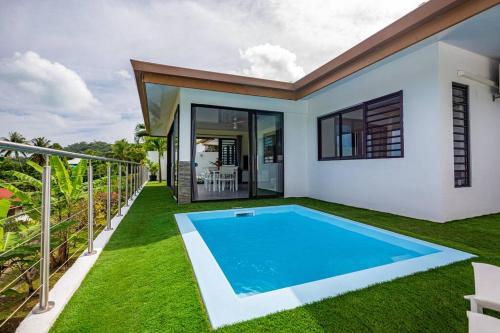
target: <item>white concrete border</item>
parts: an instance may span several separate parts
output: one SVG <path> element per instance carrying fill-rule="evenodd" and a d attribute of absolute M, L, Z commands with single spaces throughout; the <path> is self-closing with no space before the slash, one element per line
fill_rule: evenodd
<path fill-rule="evenodd" d="M 237 295 L 233 290 L 217 261 L 189 218 L 188 214 L 176 214 L 175 217 L 180 230 L 199 285 L 204 303 L 208 313 L 211 324 L 215 328 L 267 315 L 276 312 L 293 308 L 351 291 L 367 287 L 367 286 L 405 276 L 474 257 L 474 255 L 392 232 L 297 205 L 254 208 L 256 211 L 270 209 L 299 209 L 316 215 L 330 218 L 334 217 L 337 221 L 346 222 L 350 225 L 355 225 L 390 236 L 431 247 L 440 251 L 435 253 L 359 271 L 280 289 L 248 296 Z M 212 213 L 216 211 L 194 212 L 191 214 Z M 238 210 L 234 209 L 220 212 L 233 212 Z M 247 212 L 247 208 L 241 210 Z"/>
<path fill-rule="evenodd" d="M 111 221 L 112 230 L 108 231 L 104 230 L 94 239 L 94 246 L 95 254 L 90 256 L 85 255 L 86 250 L 77 259 L 73 264 L 56 283 L 49 293 L 49 300 L 55 302 L 54 306 L 51 310 L 41 314 L 34 314 L 31 312 L 21 323 L 15 331 L 19 333 L 43 333 L 48 332 L 74 293 L 79 287 L 87 274 L 95 263 L 118 226 L 126 215 L 138 196 L 134 196 L 130 202 L 128 207 L 122 207 L 122 217 L 115 216 Z M 141 187 L 138 194 L 142 191 L 143 187 Z"/>

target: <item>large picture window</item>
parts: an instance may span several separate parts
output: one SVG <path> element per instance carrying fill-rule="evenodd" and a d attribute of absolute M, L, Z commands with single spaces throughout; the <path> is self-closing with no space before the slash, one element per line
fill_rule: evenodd
<path fill-rule="evenodd" d="M 388 95 L 318 118 L 318 160 L 347 159 L 361 159 L 403 157 L 403 148 L 402 91 Z"/>
<path fill-rule="evenodd" d="M 462 85 L 454 82 L 452 85 L 453 113 L 453 133 L 454 155 L 454 179 L 455 187 L 466 187 L 470 186 L 470 171 L 469 136 L 469 111 L 468 86 Z"/>

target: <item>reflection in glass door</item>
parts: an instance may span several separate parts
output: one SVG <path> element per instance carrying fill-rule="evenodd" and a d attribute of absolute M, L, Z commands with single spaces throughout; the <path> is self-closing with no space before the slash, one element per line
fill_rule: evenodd
<path fill-rule="evenodd" d="M 260 197 L 282 195 L 284 190 L 284 167 L 283 144 L 283 114 L 271 112 L 255 112 L 255 136 L 254 147 L 255 151 L 254 170 L 253 192 L 255 196 Z"/>

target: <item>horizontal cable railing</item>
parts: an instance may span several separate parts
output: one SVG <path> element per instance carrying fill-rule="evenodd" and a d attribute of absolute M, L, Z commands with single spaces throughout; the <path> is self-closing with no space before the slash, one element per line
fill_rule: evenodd
<path fill-rule="evenodd" d="M 130 161 L 126 161 L 117 159 L 104 157 L 72 152 L 61 150 L 49 148 L 33 146 L 26 144 L 15 143 L 7 141 L 0 140 L 0 149 L 7 149 L 14 150 L 27 153 L 33 153 L 54 156 L 67 157 L 84 159 L 89 160 L 105 161 L 110 162 L 121 163 L 125 163 L 133 165 L 140 165 L 140 163 Z"/>
<path fill-rule="evenodd" d="M 147 179 L 148 169 L 139 163 L 135 162 L 20 144 L 0 140 L 0 158 L 13 160 L 14 170 L 0 170 L 0 189 L 5 189 L 4 193 L 10 193 L 10 197 L 2 199 L 0 210 L 0 307 L 0 331 L 14 331 L 12 325 L 19 322 L 19 318 L 37 303 L 33 313 L 42 313 L 50 310 L 54 303 L 49 299 L 50 281 L 56 281 L 67 268 L 86 247 L 85 255 L 94 255 L 94 239 L 101 231 L 112 230 L 112 219 L 116 216 L 122 216 L 122 206 L 129 206 L 132 199 L 136 197 Z M 63 158 L 77 158 L 85 161 L 83 165 L 71 166 Z M 23 157 L 3 157 L 1 153 L 7 151 L 23 152 Z M 28 162 L 31 156 L 44 156 L 40 163 Z M 4 199 L 8 204 L 6 213 Z M 38 295 L 38 302 L 34 297 Z"/>

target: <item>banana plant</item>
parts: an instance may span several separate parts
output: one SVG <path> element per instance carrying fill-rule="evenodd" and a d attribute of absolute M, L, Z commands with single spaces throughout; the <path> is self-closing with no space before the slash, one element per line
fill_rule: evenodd
<path fill-rule="evenodd" d="M 13 193 L 13 198 L 16 206 L 22 206 L 24 210 L 22 215 L 30 217 L 28 219 L 16 220 L 16 217 L 9 217 L 8 212 L 12 202 L 8 200 L 1 200 L 0 205 L 0 277 L 7 272 L 21 274 L 21 280 L 28 285 L 27 296 L 35 290 L 34 286 L 34 282 L 36 278 L 38 267 L 33 267 L 39 257 L 39 237 L 35 237 L 40 230 L 39 221 L 40 215 L 41 187 L 41 181 L 37 179 L 18 171 L 10 171 L 5 174 L 19 182 L 22 186 L 16 186 L 11 183 L 6 183 L 0 182 L 0 187 L 6 188 Z M 6 295 L 14 296 L 21 295 L 14 286 L 2 292 Z M 34 163 L 28 160 L 29 164 Z"/>
<path fill-rule="evenodd" d="M 77 224 L 77 220 L 71 217 L 75 213 L 72 209 L 75 203 L 85 197 L 86 184 L 84 184 L 84 177 L 87 167 L 87 161 L 82 159 L 75 167 L 69 170 L 66 163 L 60 158 L 56 156 L 50 156 L 50 164 L 52 168 L 52 195 L 53 205 L 57 213 L 56 218 L 56 225 L 52 230 L 58 241 L 59 246 L 57 251 L 57 255 L 53 257 L 56 265 L 64 264 L 69 256 L 69 252 L 68 239 L 70 235 L 71 227 Z"/>
<path fill-rule="evenodd" d="M 1 199 L 0 202 L 0 253 L 4 251 L 8 243 L 10 242 L 8 233 L 6 233 L 4 228 L 6 219 L 7 217 L 10 206 L 10 201 L 6 199 Z"/>
<path fill-rule="evenodd" d="M 19 225 L 16 231 L 6 231 L 6 224 L 11 203 L 9 200 L 3 199 L 0 202 L 0 279 L 5 272 L 10 271 L 24 272 L 21 278 L 28 286 L 28 294 L 31 294 L 34 290 L 33 282 L 36 275 L 37 268 L 32 266 L 37 261 L 39 245 L 37 238 L 30 242 L 22 242 L 35 233 L 39 228 L 33 225 Z M 18 295 L 19 293 L 13 288 L 9 288 L 2 293 L 5 295 Z"/>
<path fill-rule="evenodd" d="M 31 167 L 40 177 L 33 177 L 18 171 L 9 171 L 7 175 L 19 182 L 23 186 L 16 186 L 11 183 L 0 183 L 0 187 L 6 188 L 13 193 L 13 200 L 24 209 L 23 215 L 31 217 L 27 220 L 9 219 L 8 226 L 5 222 L 10 205 L 9 201 L 0 201 L 0 208 L 0 219 L 0 277 L 6 272 L 25 272 L 21 278 L 28 286 L 28 293 L 33 292 L 38 267 L 34 265 L 39 258 L 40 238 L 35 236 L 40 230 L 40 213 L 42 182 L 40 181 L 43 171 L 43 167 L 31 161 L 26 161 L 27 165 Z M 84 197 L 87 185 L 84 181 L 87 162 L 83 160 L 75 167 L 70 170 L 65 162 L 58 157 L 52 156 L 49 161 L 52 169 L 51 178 L 51 204 L 53 215 L 51 231 L 52 235 L 51 244 L 53 248 L 58 248 L 51 256 L 52 265 L 57 267 L 66 262 L 69 256 L 69 247 L 68 240 L 73 230 L 73 226 L 78 223 L 73 214 L 72 207 Z M 72 237 L 72 241 L 83 241 L 82 237 Z M 5 293 L 17 293 L 16 289 L 12 288 Z"/>
<path fill-rule="evenodd" d="M 52 240 L 55 246 L 59 246 L 57 252 L 52 254 L 52 261 L 56 266 L 65 262 L 69 255 L 69 248 L 67 242 L 71 229 L 77 222 L 71 215 L 75 213 L 72 210 L 73 205 L 84 197 L 86 188 L 84 181 L 84 177 L 87 164 L 86 160 L 81 160 L 77 166 L 69 170 L 67 164 L 60 158 L 56 156 L 51 156 L 49 160 L 52 169 L 51 176 L 51 206 L 53 209 L 53 221 L 55 225 L 52 229 L 53 236 Z M 35 208 L 40 207 L 42 183 L 40 180 L 43 172 L 43 167 L 31 161 L 25 161 L 36 173 L 40 175 L 39 179 L 32 177 L 21 172 L 15 171 L 10 172 L 10 176 L 25 184 L 30 185 L 30 191 L 24 191 L 13 185 L 0 183 L 0 186 L 8 189 L 13 193 L 13 197 L 17 199 L 31 218 L 38 225 L 40 218 L 40 210 Z"/>

